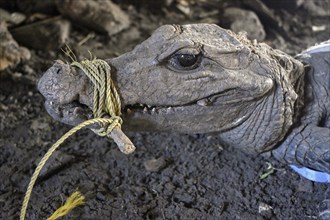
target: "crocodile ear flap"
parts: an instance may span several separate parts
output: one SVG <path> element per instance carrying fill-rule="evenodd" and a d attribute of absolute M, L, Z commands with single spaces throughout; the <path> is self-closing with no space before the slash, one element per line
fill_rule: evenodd
<path fill-rule="evenodd" d="M 285 70 L 288 75 L 289 80 L 294 84 L 301 76 L 304 72 L 304 64 L 296 59 L 283 52 L 279 50 L 272 50 L 271 56 L 275 59 L 280 66 Z"/>

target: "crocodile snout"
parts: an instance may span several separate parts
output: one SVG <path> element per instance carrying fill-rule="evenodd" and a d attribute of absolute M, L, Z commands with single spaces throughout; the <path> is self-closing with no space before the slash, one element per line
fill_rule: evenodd
<path fill-rule="evenodd" d="M 61 61 L 57 61 L 52 67 L 47 70 L 39 81 L 38 85 L 38 89 L 43 96 L 49 101 L 63 105 L 77 101 L 83 104 L 88 106 L 92 106 L 90 95 L 92 94 L 92 88 L 90 88 L 88 78 L 84 74 L 80 74 L 77 69 L 73 68 L 68 64 L 66 64 Z"/>
<path fill-rule="evenodd" d="M 62 63 L 61 61 L 57 61 L 52 67 L 47 70 L 41 78 L 38 83 L 38 89 L 43 96 L 47 99 L 58 102 L 63 102 L 58 94 L 62 89 L 62 91 L 71 83 L 67 81 L 68 78 L 69 80 L 70 70 L 70 66 L 67 64 Z M 62 80 L 65 75 L 66 80 Z M 63 85 L 62 82 L 67 82 Z"/>
<path fill-rule="evenodd" d="M 56 61 L 56 63 L 45 72 L 38 83 L 38 89 L 45 98 L 45 107 L 48 113 L 55 119 L 67 124 L 75 125 L 85 120 L 89 117 L 90 111 L 92 104 L 93 90 L 87 77 L 76 69 L 61 61 Z"/>

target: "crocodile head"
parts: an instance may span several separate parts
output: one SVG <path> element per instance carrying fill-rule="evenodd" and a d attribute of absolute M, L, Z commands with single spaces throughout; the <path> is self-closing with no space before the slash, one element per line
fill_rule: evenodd
<path fill-rule="evenodd" d="M 159 28 L 146 40 L 129 52 L 108 61 L 112 69 L 112 75 L 122 100 L 124 123 L 124 128 L 137 131 L 174 131 L 188 133 L 220 132 L 223 139 L 231 144 L 248 147 L 258 152 L 270 149 L 276 143 L 282 139 L 292 124 L 296 109 L 298 96 L 296 91 L 300 84 L 303 73 L 302 64 L 284 53 L 272 49 L 264 44 L 252 43 L 243 35 L 238 35 L 214 25 L 206 24 L 194 25 L 166 25 Z M 46 98 L 46 107 L 49 113 L 56 119 L 65 123 L 73 125 L 91 116 L 92 98 L 92 87 L 85 76 L 80 72 L 61 62 L 57 62 L 54 66 L 47 71 L 39 83 L 39 89 Z"/>

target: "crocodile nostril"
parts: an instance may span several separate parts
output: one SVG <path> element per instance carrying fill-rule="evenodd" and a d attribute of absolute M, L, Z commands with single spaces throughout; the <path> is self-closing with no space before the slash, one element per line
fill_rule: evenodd
<path fill-rule="evenodd" d="M 56 68 L 56 73 L 59 74 L 60 74 L 61 70 L 61 68 Z"/>
<path fill-rule="evenodd" d="M 57 74 L 57 75 L 65 73 L 67 71 L 66 66 L 66 65 L 63 61 L 59 60 L 56 60 L 56 63 L 49 69 L 53 74 Z"/>
<path fill-rule="evenodd" d="M 57 74 L 62 74 L 63 72 L 63 67 L 61 65 L 57 65 L 53 67 L 55 69 L 53 71 Z"/>

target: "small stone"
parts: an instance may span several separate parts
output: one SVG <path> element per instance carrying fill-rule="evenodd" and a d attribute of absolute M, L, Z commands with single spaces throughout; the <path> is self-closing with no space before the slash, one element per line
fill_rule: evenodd
<path fill-rule="evenodd" d="M 94 30 L 102 33 L 106 33 L 110 36 L 115 34 L 129 27 L 130 23 L 129 18 L 120 8 L 120 7 L 113 3 L 109 0 L 106 1 L 102 0 L 86 1 L 68 0 L 55 0 L 59 11 L 64 15 L 68 17 L 72 20 Z"/>
<path fill-rule="evenodd" d="M 25 15 L 18 12 L 10 13 L 7 11 L 1 8 L 0 9 L 0 20 L 1 20 L 5 21 L 8 25 L 9 27 L 15 25 L 17 25 L 23 22 L 26 18 L 26 16 Z"/>
<path fill-rule="evenodd" d="M 180 4 L 179 3 L 176 7 L 182 12 L 186 15 L 190 15 L 191 11 L 189 6 L 184 5 Z"/>
<path fill-rule="evenodd" d="M 148 160 L 144 162 L 144 166 L 147 171 L 154 172 L 158 172 L 163 169 L 166 165 L 166 159 L 165 161 L 164 157 L 159 157 L 161 158 Z"/>
<path fill-rule="evenodd" d="M 225 28 L 229 28 L 234 32 L 238 33 L 243 31 L 247 32 L 247 35 L 250 40 L 254 40 L 255 39 L 258 41 L 262 41 L 266 38 L 266 33 L 263 26 L 258 17 L 253 11 L 240 9 L 241 8 L 230 7 L 225 9 L 225 11 L 223 15 L 223 20 L 226 22 L 222 24 Z"/>
<path fill-rule="evenodd" d="M 103 193 L 101 192 L 97 192 L 96 196 L 96 200 L 97 199 L 101 201 L 105 201 L 105 197 Z"/>
<path fill-rule="evenodd" d="M 268 219 L 272 217 L 273 213 L 272 211 L 273 209 L 271 206 L 265 203 L 262 203 L 262 201 L 259 205 L 258 211 L 260 214 Z"/>
<path fill-rule="evenodd" d="M 10 108 L 9 107 L 1 103 L 0 104 L 0 110 L 5 111 L 6 111 Z"/>
<path fill-rule="evenodd" d="M 38 119 L 34 119 L 31 124 L 30 128 L 34 131 L 39 131 L 37 130 L 45 131 L 50 129 L 49 124 L 44 118 L 36 118 Z M 30 96 L 34 95 L 33 94 L 32 92 L 28 92 L 32 94 L 32 95 L 27 94 Z"/>
<path fill-rule="evenodd" d="M 22 61 L 29 60 L 31 56 L 30 52 L 27 48 L 19 46 L 12 36 L 8 31 L 6 23 L 4 21 L 0 21 L 0 55 L 1 53 L 0 60 L 0 71 L 12 66 L 16 65 Z"/>
<path fill-rule="evenodd" d="M 11 33 L 16 40 L 21 44 L 33 49 L 48 50 L 61 48 L 68 39 L 70 30 L 70 22 L 60 17 L 54 17 L 49 19 L 48 19 L 37 22 L 20 27 L 12 30 Z"/>

